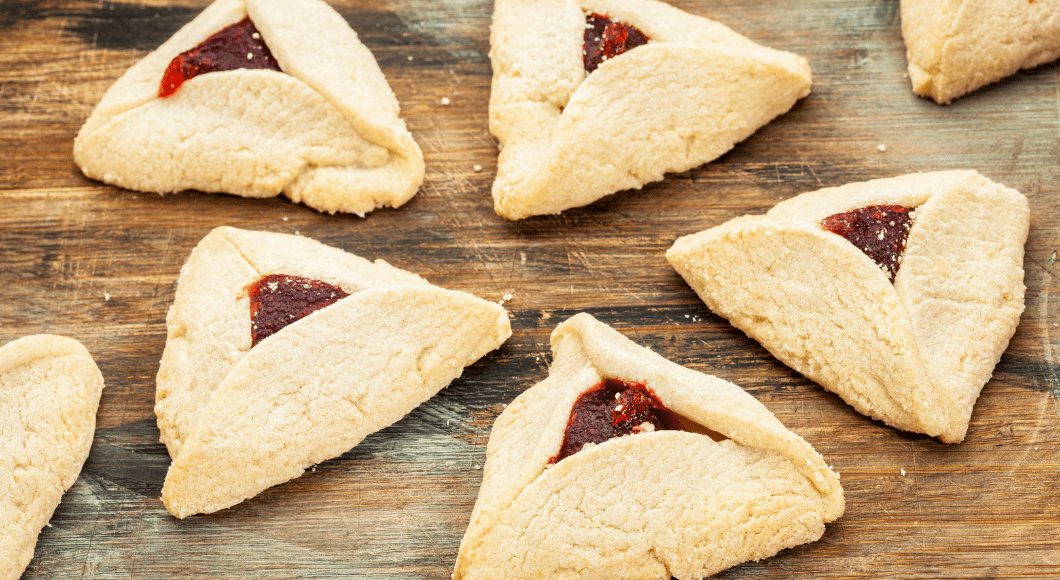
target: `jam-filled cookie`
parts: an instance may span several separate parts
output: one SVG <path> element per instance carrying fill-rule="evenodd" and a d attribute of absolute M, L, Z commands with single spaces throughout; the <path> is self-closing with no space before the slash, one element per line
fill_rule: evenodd
<path fill-rule="evenodd" d="M 156 413 L 162 438 L 173 460 L 161 496 L 168 510 L 177 517 L 216 511 L 243 501 L 269 487 L 301 475 L 307 467 L 348 451 L 366 436 L 397 421 L 459 376 L 465 367 L 502 344 L 512 333 L 503 307 L 462 292 L 445 290 L 381 261 L 372 262 L 303 237 L 222 227 L 214 230 L 195 247 L 181 271 L 174 301 L 167 316 L 167 341 L 157 378 Z"/>
<path fill-rule="evenodd" d="M 548 377 L 516 398 L 496 420 L 488 445 L 482 485 L 457 558 L 454 580 L 557 578 L 698 579 L 745 561 L 770 557 L 783 549 L 820 539 L 827 523 L 841 516 L 845 505 L 838 477 L 807 442 L 786 428 L 760 403 L 735 384 L 679 366 L 636 344 L 584 312 L 559 325 L 552 334 L 553 363 Z"/>
<path fill-rule="evenodd" d="M 48 523 L 64 492 L 74 484 L 88 455 L 94 436 L 97 410 L 104 384 L 103 378 L 90 354 L 81 343 L 74 339 L 51 335 L 33 335 L 0 346 L 0 580 L 17 580 L 31 561 L 40 530 Z"/>
<path fill-rule="evenodd" d="M 777 205 L 765 215 L 741 217 L 700 233 L 680 238 L 667 252 L 668 260 L 713 311 L 758 341 L 784 363 L 843 398 L 858 411 L 900 429 L 933 435 L 950 444 L 964 440 L 975 402 L 1015 330 L 1024 307 L 1023 253 L 1029 225 L 1029 204 L 1021 193 L 990 181 L 973 170 L 912 174 L 805 193 Z"/>
<path fill-rule="evenodd" d="M 501 149 L 493 192 L 496 212 L 508 219 L 555 213 L 590 203 L 612 193 L 663 179 L 664 173 L 684 171 L 717 158 L 808 94 L 812 76 L 805 58 L 760 46 L 722 25 L 654 0 L 497 0 L 490 39 L 494 75 L 489 106 L 490 129 L 500 142 Z"/>
<path fill-rule="evenodd" d="M 191 189 L 262 198 L 283 194 L 321 211 L 363 214 L 380 206 L 400 206 L 416 193 L 424 177 L 423 155 L 399 115 L 398 103 L 371 53 L 339 14 L 321 0 L 218 0 L 165 43 L 128 70 L 106 93 L 75 139 L 74 158 L 87 177 L 139 191 L 170 192 Z"/>
<path fill-rule="evenodd" d="M 962 0 L 958 2 L 943 2 L 936 0 L 901 0 L 900 6 L 903 34 L 907 50 L 908 72 L 915 93 L 945 105 L 958 97 L 1013 74 L 1022 68 L 1031 68 L 1060 58 L 1060 0 Z"/>

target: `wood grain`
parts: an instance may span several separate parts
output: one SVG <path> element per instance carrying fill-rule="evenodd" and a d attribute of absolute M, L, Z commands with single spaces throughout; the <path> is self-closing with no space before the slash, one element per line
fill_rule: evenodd
<path fill-rule="evenodd" d="M 95 103 L 122 72 L 193 17 L 206 2 L 3 0 L 0 14 L 0 343 L 43 331 L 68 335 L 85 342 L 107 378 L 94 446 L 80 478 L 44 530 L 24 579 L 67 578 L 448 578 L 477 492 L 490 426 L 505 404 L 547 374 L 550 330 L 575 312 L 587 311 L 673 361 L 741 384 L 824 455 L 842 475 L 848 509 L 819 542 L 723 572 L 718 578 L 1060 578 L 1060 322 L 1056 254 L 1060 239 L 1060 85 L 1056 63 L 1025 72 L 943 107 L 913 96 L 906 78 L 897 0 L 676 1 L 678 7 L 719 20 L 762 43 L 807 56 L 815 73 L 813 94 L 719 160 L 636 191 L 620 193 L 586 208 L 510 224 L 493 213 L 489 190 L 495 172 L 496 143 L 487 130 L 490 1 L 334 1 L 379 62 L 426 157 L 427 178 L 419 194 L 404 207 L 359 217 L 326 215 L 280 199 L 256 200 L 191 192 L 164 196 L 119 190 L 83 178 L 71 159 L 72 139 Z M 515 335 L 445 390 L 401 421 L 301 477 L 220 513 L 178 521 L 167 514 L 158 499 L 169 460 L 153 418 L 154 378 L 165 342 L 164 320 L 180 265 L 200 238 L 219 224 L 300 234 L 419 273 L 434 283 L 497 301 L 508 292 Z M 770 206 L 803 191 L 899 173 L 969 167 L 1028 195 L 1033 212 L 1026 259 L 1027 306 L 1019 328 L 977 405 L 966 442 L 951 447 L 872 422 L 780 363 L 707 309 L 666 263 L 663 254 L 676 238 Z"/>

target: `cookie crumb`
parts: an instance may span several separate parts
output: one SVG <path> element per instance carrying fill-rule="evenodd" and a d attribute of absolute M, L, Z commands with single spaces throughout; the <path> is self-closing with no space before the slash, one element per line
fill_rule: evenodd
<path fill-rule="evenodd" d="M 903 467 L 902 469 L 901 467 L 900 472 L 903 477 L 906 476 L 906 472 Z"/>
<path fill-rule="evenodd" d="M 883 152 L 887 151 L 887 147 L 885 144 L 881 143 L 882 144 L 878 144 L 877 147 L 878 151 Z"/>
<path fill-rule="evenodd" d="M 440 102 L 443 106 L 447 106 L 451 104 L 451 100 L 447 97 L 443 97 Z"/>
<path fill-rule="evenodd" d="M 411 55 L 407 57 L 408 61 L 413 61 L 413 55 L 412 57 Z"/>
<path fill-rule="evenodd" d="M 507 293 L 503 295 L 503 299 L 506 301 L 510 301 L 513 299 L 513 295 L 509 293 Z"/>
<path fill-rule="evenodd" d="M 480 165 L 477 164 L 473 165 L 473 171 L 477 172 L 481 172 L 483 168 L 482 167 L 481 165 Z"/>
<path fill-rule="evenodd" d="M 110 299 L 110 294 L 106 292 L 105 291 L 104 296 L 105 301 L 109 301 Z"/>
<path fill-rule="evenodd" d="M 476 464 L 473 465 L 473 468 L 476 469 L 476 470 L 481 468 L 481 465 L 476 463 Z"/>

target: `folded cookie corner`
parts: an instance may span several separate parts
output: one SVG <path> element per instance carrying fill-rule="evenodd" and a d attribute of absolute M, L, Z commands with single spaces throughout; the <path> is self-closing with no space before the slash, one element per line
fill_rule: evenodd
<path fill-rule="evenodd" d="M 1009 76 L 1021 69 L 1032 68 L 1060 58 L 1060 0 L 967 0 L 952 6 L 931 0 L 901 0 L 900 5 L 903 35 L 907 49 L 908 71 L 914 92 L 939 104 L 949 104 L 954 99 Z"/>
<path fill-rule="evenodd" d="M 74 484 L 89 453 L 95 431 L 96 415 L 104 383 L 102 375 L 86 348 L 75 339 L 52 335 L 32 335 L 10 342 L 0 347 L 0 449 L 4 450 L 0 458 L 0 578 L 14 580 L 19 578 L 32 559 L 39 534 L 50 519 L 65 492 Z"/>
<path fill-rule="evenodd" d="M 492 189 L 497 214 L 512 220 L 553 213 L 588 204 L 613 193 L 663 179 L 665 173 L 685 171 L 719 157 L 810 93 L 811 73 L 804 57 L 758 45 L 719 23 L 686 13 L 657 0 L 587 1 L 582 2 L 505 0 L 496 3 L 491 36 L 491 55 L 494 73 L 490 102 L 490 129 L 501 144 L 497 176 Z M 614 38 L 626 38 L 621 48 L 614 48 Z"/>
<path fill-rule="evenodd" d="M 1028 200 L 1017 191 L 989 181 L 974 171 L 944 171 L 900 176 L 808 192 L 779 204 L 763 216 L 746 216 L 675 241 L 666 258 L 712 310 L 755 339 L 781 361 L 843 399 L 861 413 L 903 430 L 924 433 L 951 444 L 964 440 L 975 402 L 1014 332 L 1024 307 L 1023 250 L 1029 227 Z"/>
<path fill-rule="evenodd" d="M 322 0 L 217 0 L 163 45 L 130 68 L 105 94 L 75 138 L 74 159 L 87 177 L 129 189 L 164 193 L 192 189 L 259 198 L 283 194 L 320 211 L 362 214 L 382 206 L 399 207 L 416 193 L 424 177 L 423 155 L 399 115 L 398 103 L 376 62 L 343 18 Z"/>
<path fill-rule="evenodd" d="M 548 377 L 516 398 L 496 420 L 489 442 L 482 486 L 458 555 L 454 576 L 458 580 L 486 578 L 700 578 L 745 561 L 769 557 L 786 548 L 820 539 L 826 523 L 836 520 L 845 508 L 838 477 L 807 442 L 784 427 L 764 406 L 734 384 L 681 367 L 638 345 L 583 312 L 558 326 L 552 335 L 553 361 Z"/>
<path fill-rule="evenodd" d="M 373 262 L 303 237 L 222 227 L 209 233 L 192 252 L 181 272 L 174 301 L 167 317 L 167 341 L 157 378 L 156 407 L 159 428 L 173 460 L 163 488 L 163 504 L 178 518 L 225 509 L 280 483 L 299 476 L 310 466 L 348 451 L 369 435 L 397 421 L 460 376 L 464 368 L 501 345 L 512 333 L 505 308 L 467 293 L 443 289 L 382 261 Z"/>

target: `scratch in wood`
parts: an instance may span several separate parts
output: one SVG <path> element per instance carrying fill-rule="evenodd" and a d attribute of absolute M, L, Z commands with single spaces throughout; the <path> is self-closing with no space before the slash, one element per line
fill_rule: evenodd
<path fill-rule="evenodd" d="M 1030 262 L 1038 266 L 1045 272 L 1053 279 L 1058 278 L 1057 274 L 1053 271 L 1052 267 L 1056 258 L 1050 258 L 1049 262 L 1049 266 L 1044 265 L 1044 264 L 1028 255 L 1025 255 L 1025 260 Z"/>
<path fill-rule="evenodd" d="M 103 502 L 98 498 L 93 490 L 93 486 L 102 486 L 96 479 L 83 476 L 79 479 L 85 481 L 87 491 L 92 496 L 92 501 L 95 505 L 96 511 L 88 521 L 99 521 L 103 506 Z M 90 561 L 94 554 L 89 548 L 86 552 L 84 561 L 81 570 L 80 580 L 84 579 L 91 567 L 94 574 L 94 567 L 90 566 Z M 91 549 L 92 541 L 95 537 L 94 533 L 87 544 Z"/>
<path fill-rule="evenodd" d="M 805 164 L 805 166 L 810 172 L 813 176 L 819 185 L 823 185 L 823 183 L 817 175 L 810 164 Z"/>
<path fill-rule="evenodd" d="M 630 289 L 623 288 L 624 291 L 629 295 L 635 299 L 638 300 L 643 303 L 647 303 L 647 300 L 629 290 Z"/>
<path fill-rule="evenodd" d="M 899 157 L 899 159 L 915 172 L 920 172 L 920 170 L 912 164 L 904 157 Z"/>
<path fill-rule="evenodd" d="M 1049 298 L 1053 289 L 1052 284 L 1056 277 L 1049 269 L 1035 260 L 1029 260 L 1040 267 L 1043 273 L 1037 314 L 1036 321 L 1042 330 L 1042 338 L 1041 342 L 1045 361 L 1042 367 L 1042 373 L 1049 389 L 1056 400 L 1060 401 L 1060 384 L 1057 377 L 1056 366 L 1053 356 L 1053 348 L 1051 342 L 1049 308 Z"/>
<path fill-rule="evenodd" d="M 1056 98 L 1058 118 L 1060 118 L 1060 65 L 1056 69 L 1057 79 L 1057 83 L 1056 87 L 1057 89 L 1056 94 Z"/>
<path fill-rule="evenodd" d="M 573 279 L 571 257 L 571 253 L 569 249 L 567 251 L 567 270 L 569 286 L 569 294 L 573 297 Z"/>
<path fill-rule="evenodd" d="M 518 251 L 522 243 L 523 237 L 521 233 L 518 233 L 514 247 L 512 251 L 511 266 L 509 270 L 508 283 L 511 284 L 516 267 L 517 261 L 516 255 L 521 256 L 521 260 L 520 265 L 525 265 L 526 261 L 526 257 L 524 252 Z"/>
<path fill-rule="evenodd" d="M 1034 428 L 1033 436 L 1029 437 L 1027 443 L 1026 448 L 1016 464 L 1011 467 L 1006 473 L 1013 476 L 1017 470 L 1023 466 L 1030 454 L 1037 450 L 1036 444 L 1040 441 L 1040 435 L 1043 423 L 1046 417 L 1047 410 L 1046 409 L 1050 400 L 1056 402 L 1056 399 L 1047 396 L 1040 399 L 1039 410 L 1037 418 L 1037 422 Z M 1031 474 L 1026 474 L 1034 479 L 1037 488 L 1041 490 L 1046 490 L 1047 488 L 1042 482 Z"/>
<path fill-rule="evenodd" d="M 435 557 L 438 559 L 437 565 L 442 569 L 443 577 L 448 573 L 448 568 L 445 563 L 445 556 L 436 543 L 433 538 L 421 524 L 414 514 L 409 511 L 406 506 L 408 504 L 402 502 L 393 491 L 388 490 L 389 494 L 396 499 L 395 503 L 409 518 L 420 531 L 427 540 L 434 552 Z"/>

